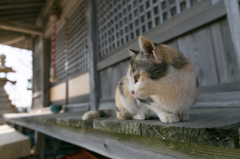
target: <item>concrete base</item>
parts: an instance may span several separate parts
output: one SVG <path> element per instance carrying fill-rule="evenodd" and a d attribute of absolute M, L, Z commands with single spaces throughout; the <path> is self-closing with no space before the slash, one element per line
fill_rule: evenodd
<path fill-rule="evenodd" d="M 4 125 L 0 126 L 0 159 L 13 159 L 28 156 L 30 155 L 30 151 L 31 147 L 30 143 L 30 139 L 22 134 L 18 132 L 14 129 L 7 125 Z"/>

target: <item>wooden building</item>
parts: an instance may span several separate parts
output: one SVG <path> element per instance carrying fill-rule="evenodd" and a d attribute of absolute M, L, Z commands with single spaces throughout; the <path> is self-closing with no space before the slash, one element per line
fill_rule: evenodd
<path fill-rule="evenodd" d="M 195 113 L 203 112 L 212 113 L 224 110 L 238 113 L 240 104 L 240 7 L 238 0 L 57 0 L 23 0 L 19 1 L 11 0 L 0 0 L 0 15 L 4 18 L 0 22 L 0 43 L 16 47 L 29 49 L 33 50 L 33 89 L 32 110 L 39 109 L 52 105 L 64 105 L 64 112 L 72 112 L 75 117 L 74 113 L 81 111 L 104 109 L 110 108 L 115 109 L 114 99 L 116 86 L 120 78 L 125 75 L 130 58 L 127 48 L 138 49 L 138 38 L 140 34 L 157 43 L 163 43 L 169 45 L 183 53 L 193 64 L 201 88 L 201 92 L 198 101 L 193 107 Z M 57 138 L 82 146 L 110 157 L 123 158 L 127 157 L 138 158 L 137 151 L 134 147 L 139 144 L 137 140 L 144 142 L 144 150 L 140 153 L 144 158 L 168 155 L 169 159 L 181 153 L 180 158 L 184 156 L 187 150 L 183 153 L 179 152 L 170 156 L 169 146 L 163 147 L 164 151 L 158 152 L 154 147 L 146 148 L 148 143 L 159 146 L 156 142 L 144 137 L 140 138 L 132 132 L 125 132 L 125 134 L 132 134 L 131 138 L 133 142 L 130 146 L 126 136 L 122 136 L 124 141 L 111 143 L 112 147 L 108 149 L 106 140 L 115 141 L 112 133 L 103 141 L 96 137 L 89 141 L 80 138 L 88 138 L 92 135 L 97 135 L 92 130 L 85 136 L 81 128 L 80 135 L 70 130 L 62 130 L 62 127 L 56 126 L 57 131 L 51 129 L 47 125 L 30 122 L 30 128 L 45 134 L 62 131 L 61 133 L 55 134 Z M 50 76 L 52 24 L 49 20 L 49 13 L 53 5 L 57 6 L 60 11 L 60 18 L 57 22 L 55 63 L 57 83 L 49 83 Z M 235 113 L 236 120 L 231 144 L 224 143 L 222 147 L 239 147 L 239 139 L 236 135 L 239 127 L 240 119 Z M 89 125 L 100 129 L 114 131 L 100 122 L 94 121 Z M 69 116 L 64 121 L 61 116 L 55 117 L 54 122 L 69 126 Z M 9 121 L 27 127 L 29 123 L 18 119 L 6 119 Z M 200 150 L 206 152 L 206 150 L 193 145 L 193 151 L 201 155 Z M 116 151 L 117 147 L 125 153 L 132 151 L 129 155 L 123 155 Z M 239 149 L 231 151 L 234 155 L 239 153 Z M 222 149 L 216 149 L 220 158 Z M 76 137 L 68 137 L 65 133 L 69 133 Z M 210 142 L 204 145 L 217 146 Z M 172 140 L 184 142 L 181 138 Z M 104 141 L 103 147 L 99 148 L 97 146 L 101 145 Z M 113 132 L 121 133 L 120 129 Z M 134 129 L 134 124 L 128 127 Z M 35 118 L 34 121 L 43 119 Z M 224 115 L 224 111 L 218 114 Z M 207 129 L 209 125 L 202 128 Z M 195 141 L 191 143 L 202 143 Z M 226 120 L 231 119 L 226 116 Z M 164 141 L 160 141 L 164 146 Z M 142 131 L 140 135 L 144 136 Z"/>

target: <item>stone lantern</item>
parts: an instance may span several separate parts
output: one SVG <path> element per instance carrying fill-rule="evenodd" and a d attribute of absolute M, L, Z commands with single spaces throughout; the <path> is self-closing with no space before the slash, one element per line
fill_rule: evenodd
<path fill-rule="evenodd" d="M 14 71 L 13 71 L 11 67 L 6 67 L 5 65 L 5 61 L 6 57 L 3 53 L 1 56 L 0 54 L 0 60 L 1 64 L 0 67 L 0 71 L 1 75 L 3 72 L 5 75 L 5 77 L 0 78 L 0 124 L 1 126 L 4 122 L 2 116 L 5 113 L 16 113 L 17 111 L 16 107 L 12 105 L 10 99 L 9 101 L 8 95 L 5 90 L 4 88 L 4 84 L 5 86 L 6 82 L 10 82 L 15 85 L 16 81 L 11 81 L 7 79 L 7 73 L 12 72 L 16 72 Z"/>

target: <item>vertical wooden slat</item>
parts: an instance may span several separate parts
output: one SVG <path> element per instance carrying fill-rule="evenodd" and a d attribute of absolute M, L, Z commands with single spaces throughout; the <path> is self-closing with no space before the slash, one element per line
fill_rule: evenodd
<path fill-rule="evenodd" d="M 181 11 L 180 7 L 180 3 L 179 0 L 175 0 L 176 7 L 176 11 L 178 15 Z"/>
<path fill-rule="evenodd" d="M 162 1 L 158 0 L 158 6 L 159 12 L 160 24 L 163 23 L 163 16 L 162 9 L 161 2 Z"/>
<path fill-rule="evenodd" d="M 170 1 L 168 0 L 164 1 L 166 2 L 167 14 L 169 20 L 172 16 L 171 13 Z"/>
<path fill-rule="evenodd" d="M 148 25 L 147 11 L 146 4 L 144 0 L 143 2 L 143 7 L 145 15 L 144 13 L 145 20 L 144 18 L 144 20 L 145 24 L 142 26 L 145 26 L 145 32 L 149 30 Z"/>
<path fill-rule="evenodd" d="M 190 0 L 185 0 L 186 4 L 186 7 L 188 10 L 191 6 L 191 4 Z"/>
<path fill-rule="evenodd" d="M 239 4 L 238 0 L 224 0 L 226 8 L 227 13 L 227 17 L 230 29 L 230 31 L 232 38 L 233 44 L 237 55 L 237 59 L 239 68 L 240 68 L 240 14 Z"/>
<path fill-rule="evenodd" d="M 140 15 L 138 19 L 139 21 L 139 31 L 141 35 L 143 33 L 142 28 L 141 16 Z M 142 14 L 141 13 L 140 8 L 140 4 L 142 4 L 138 1 L 137 0 L 138 11 L 138 15 Z"/>
<path fill-rule="evenodd" d="M 93 110 L 97 110 L 98 105 L 99 101 L 99 76 L 96 67 L 96 65 L 98 61 L 98 45 L 97 26 L 97 20 L 96 13 L 95 0 L 87 0 L 87 23 L 88 39 L 89 59 L 89 66 L 90 86 L 90 109 Z"/>
<path fill-rule="evenodd" d="M 154 1 L 150 0 L 150 5 L 151 11 L 150 9 L 151 15 L 152 28 L 154 28 L 156 26 L 155 21 L 154 8 L 153 10 L 154 6 L 153 8 L 153 2 Z"/>

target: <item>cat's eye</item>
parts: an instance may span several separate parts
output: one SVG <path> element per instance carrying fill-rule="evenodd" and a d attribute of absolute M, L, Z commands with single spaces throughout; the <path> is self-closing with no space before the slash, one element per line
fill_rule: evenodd
<path fill-rule="evenodd" d="M 140 75 L 136 75 L 135 77 L 134 75 L 134 83 L 137 83 L 140 77 Z"/>

